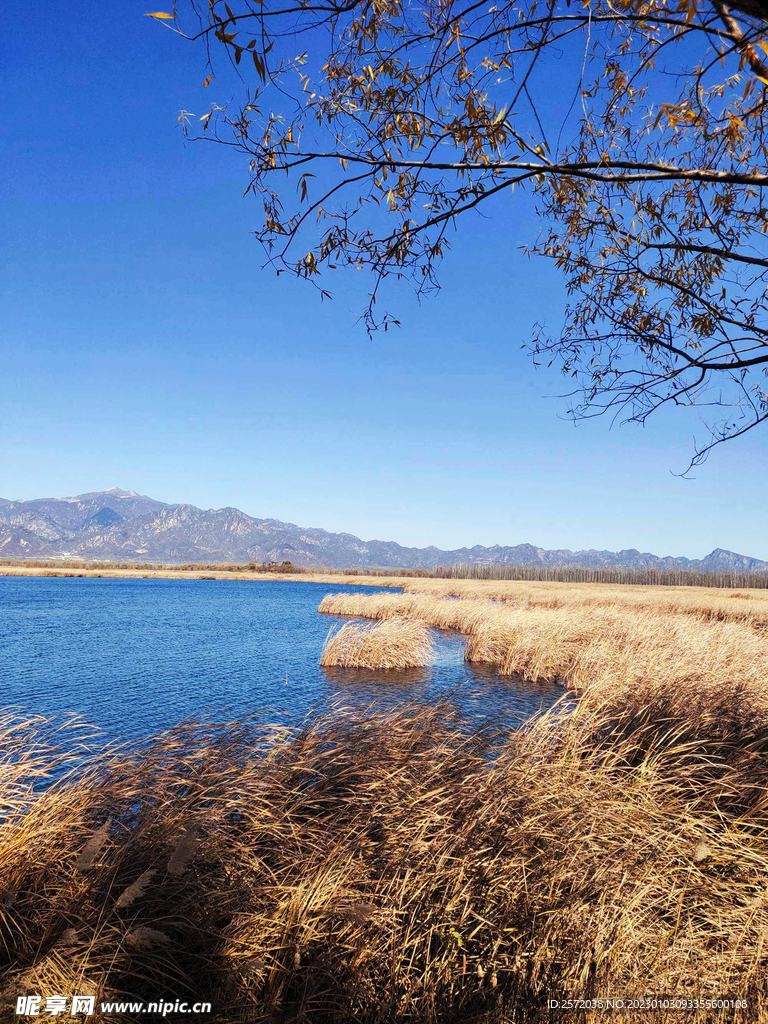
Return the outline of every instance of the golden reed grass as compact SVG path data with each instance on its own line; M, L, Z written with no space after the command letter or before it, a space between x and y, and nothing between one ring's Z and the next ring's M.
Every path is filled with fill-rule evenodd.
M11 1018L17 995L72 992L147 1002L173 995L212 1002L217 1021L250 1022L531 1024L563 1019L546 1008L549 997L660 994L686 999L729 996L747 1001L745 1011L693 1009L685 1019L768 1022L768 713L760 617L735 619L727 599L725 607L608 600L585 606L563 592L554 603L483 591L458 599L436 591L328 596L322 610L385 621L400 618L465 632L469 654L507 672L561 679L584 692L572 714L549 713L504 738L469 731L449 703L354 713L339 707L294 732L244 724L181 726L133 751L97 750L84 734L58 735L43 720L0 719L0 1000ZM653 1013L637 1020L678 1020L680 1015Z
M732 591L699 587L661 587L603 584L575 584L551 582L414 579L402 581L404 589L408 593L479 600L492 600L519 606L552 608L569 607L582 609L615 607L668 614L688 615L705 620L746 622L757 627L768 627L768 590Z
M327 594L319 606L320 612L385 620L392 616L406 616L442 629L455 629L466 635L466 660L494 667L499 673L559 682L580 693L589 685L613 690L658 679L670 684L696 684L716 687L724 681L761 688L768 675L768 651L764 633L750 622L695 615L622 603L582 606L569 601L552 607L542 604L470 598L437 597L430 593Z
M423 622L396 616L377 623L348 623L330 631L321 651L320 665L327 667L360 668L378 670L397 669L401 670L428 665L435 650L429 629Z
M749 1001L746 1012L691 1010L685 1020L768 1020L768 712L741 688L726 683L704 698L698 687L638 686L612 703L589 691L569 717L552 713L501 739L466 729L449 703L354 713L339 707L292 733L243 723L181 726L134 751L77 752L80 761L43 790L31 785L62 769L62 756L47 749L43 723L23 724L9 715L0 726L0 933L0 986L10 1018L18 994L90 992L100 999L155 1000L169 995L212 1002L215 1020L231 1022L425 1022L534 1022L563 1019L546 1008L548 997L662 994L685 998L731 996ZM679 1015L637 1015L637 1019L679 1019Z
M724 621L745 622L759 629L768 627L768 590L725 591L699 587L662 587L548 582L427 579L381 579L374 585L401 589L404 593L419 596L495 602L520 607L565 608L620 608L630 610L686 615L706 621ZM316 578L318 582L372 585L368 580L330 576Z

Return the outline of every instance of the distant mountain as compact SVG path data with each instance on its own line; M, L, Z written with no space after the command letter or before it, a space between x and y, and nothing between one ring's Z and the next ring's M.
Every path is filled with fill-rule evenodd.
M124 521L126 517L122 516L111 508L107 507L103 507L96 513L85 520L80 527L81 532L108 528Z
M19 527L6 527L0 522L0 558L21 557L27 558L40 557L45 557L53 553L53 549L47 542L30 531Z
M717 548L703 559L662 557L632 549L617 552L594 550L578 551L545 549L527 544L442 550L435 547L415 548L378 540L364 541L352 535L302 527L272 519L256 519L235 508L203 510L188 504L169 504L129 491L113 488L70 497L11 501L0 498L0 557L67 557L119 561L198 562L257 562L290 560L299 565L347 568L434 568L458 563L530 566L748 572L768 572L768 562Z

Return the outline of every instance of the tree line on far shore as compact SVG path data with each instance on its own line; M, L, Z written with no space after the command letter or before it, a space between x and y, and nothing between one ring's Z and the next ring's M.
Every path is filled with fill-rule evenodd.
M732 589L739 588L768 589L768 573L754 572L719 572L713 573L678 570L611 568L586 568L574 566L514 566L485 563L469 564L457 563L432 569L395 567L338 568L323 566L308 567L297 565L289 560L257 563L170 563L39 560L3 559L0 564L30 568L53 569L173 571L193 572L270 573L304 575L336 574L352 576L528 581L578 583L598 583L649 586L698 586Z
M449 567L436 569L433 574L437 578L538 581L623 584L627 585L698 586L721 588L768 588L768 573L752 572L717 572L713 573L679 570L634 569L622 568L586 568L574 566L512 566L488 564L455 564Z

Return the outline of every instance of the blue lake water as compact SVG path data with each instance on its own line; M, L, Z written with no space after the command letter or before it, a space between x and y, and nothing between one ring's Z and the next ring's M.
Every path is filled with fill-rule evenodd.
M523 683L470 667L463 660L463 640L455 634L437 633L438 653L433 666L404 673L325 669L318 664L322 644L335 618L317 614L317 607L326 592L358 591L362 588L302 582L215 581L25 577L0 577L0 705L48 715L77 712L112 738L142 738L189 718L225 720L254 715L268 721L297 725L314 707L341 701L347 706L390 705L451 692L453 698L470 718L523 720L563 696L558 686Z

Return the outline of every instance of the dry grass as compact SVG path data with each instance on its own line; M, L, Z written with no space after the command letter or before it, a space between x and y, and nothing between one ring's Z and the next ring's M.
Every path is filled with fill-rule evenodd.
M632 586L628 585L513 581L435 580L405 580L402 585L407 592L438 597L456 597L475 600L490 600L524 607L596 609L603 608L620 608L658 613L663 615L676 614L687 615L707 621L731 621L744 622L760 628L768 628L768 591L763 589L733 591L700 587Z
M504 675L519 675L525 678L557 681L580 693L588 686L602 687L611 692L659 679L668 684L716 687L725 681L761 690L768 675L768 654L764 634L749 622L689 614L623 603L583 606L570 601L553 607L543 604L470 598L453 599L425 593L383 594L328 594L318 607L321 612L386 620L392 616L404 616L441 628L458 630L466 636L466 660L491 666Z
M458 629L467 636L467 655L506 672L561 680L584 694L572 714L550 713L505 738L470 733L449 703L354 714L340 707L295 732L243 724L181 726L133 751L98 750L84 732L56 734L43 720L0 719L0 989L10 1019L16 995L66 992L149 1001L170 995L212 1002L215 1020L235 1024L508 1024L561 1020L546 1008L547 997L661 994L685 998L729 996L749 1000L746 1012L693 1010L686 1020L768 1021L768 706L761 604L741 619L733 609L753 603L741 595L636 594L634 588L494 583L495 590L466 581L413 581L405 593L328 595L320 610L370 618L375 625L344 624L354 639L407 628L427 636L429 626ZM637 1020L680 1020L680 1015L634 1015Z
M429 594L395 593L338 593L325 595L317 611L327 614L353 616L382 620L387 620L396 617L404 617L443 629L454 629L467 634L485 617L497 608L487 601L461 600L447 599Z
M572 715L552 712L506 738L470 733L449 704L413 705L394 712L351 713L340 707L294 733L245 724L182 726L134 751L88 751L93 740L54 735L44 721L0 720L0 988L10 1017L17 994L90 993L106 998L209 1000L217 1021L248 1024L507 1024L560 1020L546 1008L547 997L664 994L686 998L728 996L749 1000L746 1012L694 1010L685 1019L768 1022L768 710L764 681L768 665L759 620L732 616L732 606L752 601L725 594L723 606L672 596L666 608L654 595L604 601L599 587L527 585L512 594L480 588L459 599L409 583L407 593L328 595L320 610L371 618L375 625L345 624L336 634L367 638L407 628L425 636L430 625L464 632L468 655L508 672L559 679L584 693ZM638 1016L636 1020L680 1019L679 1014Z
M34 794L29 783L61 764L31 728L8 718L0 733L2 824L0 828L0 984L7 1004L20 993L91 992L101 998L192 997L213 1002L215 1020L231 1022L463 1022L544 1021L548 996L659 993L688 997L729 994L750 1000L747 1014L724 1013L721 1019L759 1021L768 1019L768 831L768 714L739 688L725 685L717 696L656 685L616 704L585 697L570 718L551 714L492 748L489 737L466 732L448 704L353 714L339 708L295 734L242 725L179 727L135 752L94 753L83 769ZM685 1015L699 1022L717 1018L705 1010Z
M576 609L494 610L469 634L466 647L466 660L491 664L503 674L521 674L524 678L558 680L579 693L590 685L614 691L659 679L669 684L718 685L725 681L761 688L768 673L768 651L762 638L746 625L732 622L705 622L685 617L620 609L596 610L586 614Z
M372 624L364 623L348 623L330 631L322 649L320 664L326 667L359 668L378 670L396 669L401 670L428 665L434 653L434 647L428 627L421 621L398 617Z

